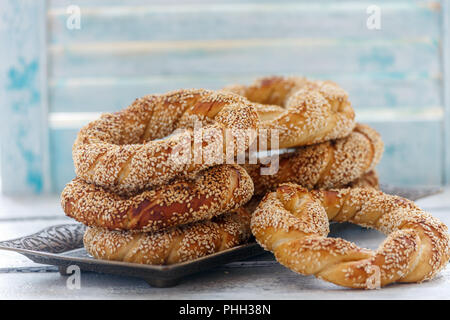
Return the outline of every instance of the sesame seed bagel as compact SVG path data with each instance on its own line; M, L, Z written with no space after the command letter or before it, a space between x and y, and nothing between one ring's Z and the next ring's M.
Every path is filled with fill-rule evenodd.
M268 137L267 145L271 146L271 134L276 130L279 137L279 148L287 148L308 145L344 137L351 133L355 125L354 118L354 111L348 99L347 93L335 83L328 81L312 81L299 77L266 77L257 80L250 86L238 85L227 86L222 90L237 93L258 104L256 108L261 121L259 129L266 129Z
M225 152L221 153L229 145L234 146L230 153L244 152L252 141L250 135L243 140L239 133L241 129L257 129L258 117L252 104L244 98L234 94L198 89L180 90L158 95L150 95L137 99L132 105L121 111L110 114L104 114L97 120L90 123L81 129L73 146L72 152L76 175L88 182L102 186L119 193L127 193L162 185L175 178L191 176L211 166L225 163ZM195 133L192 129L197 120L202 126ZM186 130L176 130L182 127ZM202 137L202 141L195 142Z
M380 160L383 152L384 146L380 136L375 130L366 125L357 124L352 133L346 137L309 146L301 147L292 152L281 154L279 158L279 170L273 174L261 174L261 169L270 165L269 161L262 160L257 164L247 164L243 165L253 180L255 188L255 194L263 194L269 191L273 191L279 184L289 182L296 183L310 189L322 188L326 189L344 187L374 169Z
M234 247L247 241L251 235L250 228L250 214L244 209L240 208L235 212L227 213L215 218L173 228L168 230L151 233L135 233L127 231L111 231L100 228L87 228L84 237L84 244L87 252L95 258L99 259L121 261L136 263L158 265L168 265L192 260Z
M175 181L167 185L151 190L146 190L131 196L122 196L95 185L86 182L80 178L76 178L66 185L61 196L61 204L66 215L88 226L94 226L112 230L132 230L145 232L156 231L201 220L208 219L238 208L249 200L253 193L253 184L251 179L243 168L237 165L220 165L208 169L198 174L196 178L191 180L185 179Z
M447 264L450 257L450 241L447 226L419 208L411 201L395 196L385 194L372 188L354 188L311 191L294 184L282 184L275 192L267 194L252 215L251 226L252 232L256 239L265 249L273 252L280 263L296 272L306 275L314 275L321 279L346 287L370 289L396 282L420 282L432 278ZM326 238L329 231L329 220L354 223L366 227L374 228L386 234L387 238L376 251L360 248L353 243L340 238Z

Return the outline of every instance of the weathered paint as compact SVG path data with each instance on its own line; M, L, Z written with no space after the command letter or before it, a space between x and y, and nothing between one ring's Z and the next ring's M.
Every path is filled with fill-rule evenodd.
M262 67L265 72L296 72L321 74L325 73L330 74L347 72L351 73L364 71L373 73L388 72L426 72L436 75L440 72L439 63L435 58L439 53L440 47L436 39L423 38L411 39L386 39L382 41L373 41L369 39L355 40L348 39L339 41L328 38L307 39L218 41L148 42L122 42L87 44L53 45L49 47L51 77L107 76L132 76L174 74L242 74L259 72Z
M43 15L45 8L44 2L30 0L12 1L2 1L2 14L0 18L0 39L5 49L0 50L0 57L2 62L0 66L0 102L2 106L1 164L2 188L3 193L40 193L47 190L50 182L47 173L47 130L45 122L47 115L45 87L46 81L44 76L46 67L44 58L45 50L43 43L45 19Z
M332 38L366 38L379 39L387 36L411 38L424 36L436 38L439 34L439 10L435 10L433 5L437 1L411 1L391 1L378 4L382 11L382 32L374 32L366 28L367 13L366 8L374 1L286 1L282 3L275 1L261 3L257 1L242 3L213 3L166 5L152 5L152 2L143 1L139 4L131 5L124 4L96 7L86 3L80 5L84 32L72 32L65 28L66 18L65 7L50 11L49 22L51 28L50 43L66 44L80 42L156 41L239 39L310 38L319 38L326 35Z
M105 112L118 110L128 105L136 98L151 93L158 93L176 89L193 87L198 88L218 89L228 84L235 83L250 83L258 76L270 74L262 72L258 74L228 76L220 75L198 76L126 77L105 77L58 79L50 82L50 111L55 112L96 112L101 111ZM385 108L393 109L410 108L414 110L422 110L430 108L442 108L442 104L440 92L442 83L437 79L425 78L417 78L414 74L410 77L398 78L398 75L392 75L391 79L387 73L384 78L369 77L368 74L316 75L310 75L303 73L296 73L308 76L313 76L319 79L330 79L336 81L349 92L352 103L357 110ZM293 73L277 73L284 75Z

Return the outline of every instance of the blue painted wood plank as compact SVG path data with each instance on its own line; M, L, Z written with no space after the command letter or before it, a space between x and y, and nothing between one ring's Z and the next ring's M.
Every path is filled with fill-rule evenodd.
M153 5L148 3L110 6L108 1L101 7L90 6L87 3L80 5L82 16L82 30L76 31L66 29L67 14L64 7L50 11L49 17L50 33L50 43L66 44L75 42L122 41L159 41L194 40L276 38L280 37L289 38L307 37L311 38L320 37L325 34L332 38L353 37L377 39L387 37L439 37L439 11L435 1L404 1L384 2L379 4L382 12L382 30L378 31L368 30L366 26L367 15L366 10L374 1L355 1L323 2L300 1L279 3L274 1L262 3L211 3L168 5Z
M443 52L442 53L443 70L444 74L443 81L443 92L445 108L444 137L444 146L443 144L445 160L444 170L445 168L444 176L444 180L446 184L450 184L450 0L443 0L443 6L442 11L443 15L442 36L443 34L442 42L443 40L442 48Z
M374 122L368 123L380 132L385 143L386 150L378 169L380 174L381 182L399 185L441 185L442 169L441 145L442 141L441 126L441 121L428 121L388 122ZM53 129L50 131L52 156L53 170L52 179L55 192L60 192L64 186L68 182L75 176L71 155L71 148L76 136L78 129Z
M174 6L185 5L201 5L208 4L212 5L235 4L243 3L245 4L274 3L274 0L127 0L125 4L127 6L137 6L160 5ZM76 4L81 6L96 7L124 7L124 0L77 0ZM376 0L376 4L404 5L409 4L423 6L431 6L440 1L406 0ZM321 6L342 6L347 8L350 6L358 5L362 1L340 1L336 4L336 0L319 0ZM48 7L52 9L63 9L74 4L74 0L48 0ZM289 3L309 2L306 0L277 0L276 3L291 4Z
M248 75L225 76L212 74L208 76L175 76L136 78L74 78L66 80L52 81L49 92L50 108L51 112L95 112L119 110L130 104L135 98L152 93L161 93L180 88L198 88L219 89L228 84L237 83L250 83L257 77ZM438 79L404 78L395 74L390 77L381 78L372 77L368 74L324 75L320 75L316 78L334 80L349 92L350 98L356 110L387 108L397 109L408 108L419 110L430 108L442 107L441 94L441 83ZM266 75L269 73L262 73L259 75Z
M380 181L384 183L390 183L396 185L414 186L415 185L441 185L443 168L442 147L443 136L442 135L442 121L437 121L388 122L370 122L368 123L381 133L385 146L385 152L377 170L380 172Z
M117 76L183 75L218 74L239 75L261 73L268 74L272 73L329 74L363 73L404 72L413 72L438 77L441 70L439 60L440 46L438 41L427 39L393 39L387 38L379 41L368 39L357 40L353 39L340 40L329 38L300 39L261 41L261 40L181 42L130 42L103 44L99 43L89 44L72 44L62 47L50 47L49 54L50 59L49 74L50 78L70 77Z
M45 21L45 15L46 9L44 1L24 0L4 0L2 4L2 12L0 18L0 43L5 50L0 50L0 97L2 126L1 143L1 166L2 192L9 194L40 193L48 190L50 181L48 170L47 132L46 121L47 117L46 96Z
M50 129L50 151L52 167L51 177L52 181L52 192L56 193L60 193L66 184L76 177L72 159L72 147L79 129Z

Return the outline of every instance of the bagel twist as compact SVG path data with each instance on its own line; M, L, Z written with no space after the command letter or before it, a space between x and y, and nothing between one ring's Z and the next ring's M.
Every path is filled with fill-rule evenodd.
M189 261L234 247L247 241L250 236L250 214L245 210L241 208L234 212L224 214L211 220L207 220L185 225L154 233L133 233L125 231L110 231L99 228L88 228L84 236L84 244L87 252L97 259L103 259L155 265L167 265Z
M206 170L192 180L179 180L158 188L141 192L131 196L124 196L116 194L96 185L88 183L77 177L65 187L61 195L61 204L66 215L88 226L102 227L111 230L131 230L144 232L161 230L180 225L211 218L232 210L236 210L250 199L253 193L253 183L244 169L237 165L221 165Z
M279 139L279 148L288 148L314 144L347 136L353 129L355 125L354 118L354 111L348 99L348 94L335 83L328 81L312 81L298 77L266 77L256 80L251 86L234 85L226 87L222 90L241 95L253 102L257 103L256 108L261 121L259 128L261 138L263 128L266 132L268 145L271 149L272 133L277 134Z
M270 175L261 175L261 168L267 166L268 161L262 161L257 164L247 164L243 165L253 180L255 188L255 194L263 194L276 188L279 184L289 182L296 183L310 189L322 188L327 189L344 187L372 170L379 162L383 152L384 146L380 136L375 130L366 125L358 124L349 136L333 141L329 141L318 144L298 148L295 152L280 154L278 171Z
M314 275L321 279L346 287L357 288L374 288L396 282L419 282L433 278L447 263L450 257L448 229L444 224L419 208L411 201L395 196L388 195L371 188L342 189L331 191L311 191L294 184L282 184L275 192L267 194L253 214L251 224L252 232L258 242L267 250L274 252L276 258L280 263L296 272L306 275ZM329 231L328 219L339 222L350 222L366 227L374 228L387 234L387 238L376 251L359 248L355 244L340 238L326 238Z
M230 93L223 93L200 89L193 90L180 90L160 95L149 95L136 100L132 105L121 111L111 114L105 114L81 129L74 144L72 151L76 175L87 182L107 188L115 193L131 193L148 188L162 185L175 178L193 176L202 170L215 165L225 163L225 157L218 151L231 152L235 154L244 152L252 142L250 136L242 137L241 129L257 129L258 117L253 105L244 98ZM202 126L197 133L192 130L197 119ZM226 149L230 144L234 148ZM186 128L186 130L175 130L180 128Z

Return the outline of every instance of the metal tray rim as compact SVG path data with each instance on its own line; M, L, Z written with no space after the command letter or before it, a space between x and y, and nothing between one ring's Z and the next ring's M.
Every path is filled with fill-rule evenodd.
M121 261L97 259L93 257L89 258L63 255L66 253L84 248L82 246L57 253L22 248L15 246L6 246L5 243L9 242L20 241L26 238L31 238L45 232L51 228L61 228L69 226L76 226L80 224L75 223L71 224L61 224L50 226L32 234L17 238L0 241L0 250L4 250L16 252L27 256L34 256L65 261L69 261L100 265L135 268L144 270L161 271L161 272L182 269L188 266L196 264L226 255L234 252L238 252L247 249L260 247L255 241L243 244L218 252L211 254L192 260L170 265L155 265L134 263ZM261 247L261 254L264 251Z
M17 252L25 255L25 256L29 255L50 258L67 261L74 261L98 265L99 264L127 267L137 268L145 270L164 271L176 270L187 266L207 260L225 255L231 252L235 252L260 246L255 242L247 243L202 257L195 259L171 265L154 265L134 263L121 261L97 259L95 258L89 259L80 257L66 256L60 253L51 253L40 251L2 246L0 241L0 249L10 251ZM63 252L68 252L81 249L81 248L69 250ZM15 240L19 240L23 238L16 238Z

